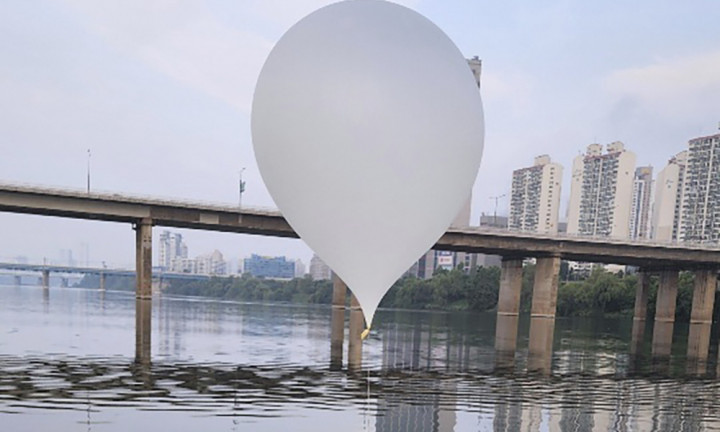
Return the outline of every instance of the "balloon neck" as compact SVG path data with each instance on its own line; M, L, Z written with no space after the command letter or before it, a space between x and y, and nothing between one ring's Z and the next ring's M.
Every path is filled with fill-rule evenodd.
M369 334L371 329L372 328L368 327L361 333L361 340L365 340Z

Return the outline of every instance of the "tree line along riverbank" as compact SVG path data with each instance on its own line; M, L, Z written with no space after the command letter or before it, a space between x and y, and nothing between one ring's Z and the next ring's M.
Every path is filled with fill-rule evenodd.
M500 277L500 269L496 267L478 267L467 273L459 269L449 270L438 270L432 278L424 279L405 277L397 281L383 298L380 307L425 310L452 311L490 311L496 308L498 297ZM196 296L239 301L272 302L286 302L302 304L330 304L332 299L332 282L327 280L314 281L309 276L287 280L279 280L255 278L246 274L238 277L216 277L205 281L189 280L168 280L163 292L170 295ZM560 277L557 302L557 315L562 317L632 315L638 278L635 274L610 273L602 269L595 269L588 277L578 280L568 280L567 266L563 266ZM692 303L693 277L692 272L682 272L679 277L676 316L677 321L689 321ZM535 265L528 264L524 266L521 299L521 312L529 312L531 307L533 282ZM134 277L107 276L105 288L119 290L134 290ZM658 281L654 276L651 280L648 304L648 313L651 318L654 312ZM99 287L99 275L87 275L75 286L90 288Z

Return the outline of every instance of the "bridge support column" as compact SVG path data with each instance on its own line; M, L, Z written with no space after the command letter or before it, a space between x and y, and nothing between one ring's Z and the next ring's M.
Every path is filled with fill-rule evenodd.
M106 287L106 274L104 273L100 273L99 280L99 288L101 291L105 291Z
M660 279L656 302L656 311L653 332L652 351L653 357L669 357L671 350L677 296L678 274L678 270L662 270L660 273Z
M346 300L347 286L338 276L333 273L333 291L332 300L331 323L331 353L330 366L332 370L338 370L342 368L343 356L343 350L345 326L345 304Z
M696 362L706 362L709 349L711 326L717 280L716 272L711 270L699 270L695 272L692 306L689 331L687 356L689 361Z
M642 269L638 274L633 322L632 335L630 351L634 355L640 352L644 336L646 324L648 297L650 286L650 281L651 273Z
M529 339L529 346L528 369L549 373L551 368L553 340L560 266L560 257L553 256L538 258L536 264L532 299L531 320Z
M41 277L42 283L42 287L45 288L49 288L50 284L50 280L49 282L50 276L50 271L48 270L42 270L42 279Z
M136 298L143 299L150 299L152 296L152 224L150 219L146 218L137 222L135 226L136 236Z
M136 362L145 365L149 365L151 360L151 329L152 321L151 317L152 309L152 303L150 299L146 299L136 298L136 343L135 358Z
M22 284L22 277L18 275L16 275L15 274L14 279L15 286L21 286Z
M348 339L348 370L355 371L359 370L362 366L362 344L361 335L365 327L364 317L359 302L354 294L351 294L350 311L350 318Z
M496 367L513 367L517 342L518 320L522 282L523 259L503 258L501 266L501 272L495 337Z

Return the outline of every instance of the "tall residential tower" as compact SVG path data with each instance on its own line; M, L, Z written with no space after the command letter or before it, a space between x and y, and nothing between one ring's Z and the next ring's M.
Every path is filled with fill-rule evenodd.
M560 202L562 174L563 169L561 165L551 162L549 155L542 155L535 158L534 165L529 167L518 169L513 172L512 187L510 201L510 215L507 227L512 230L536 232L554 234L558 233L558 214Z
M573 234L593 236L602 236L623 239L629 238L630 216L636 158L634 153L626 150L622 142L614 142L607 145L607 153L603 154L601 144L592 144L588 146L586 154L576 157L573 164L570 199L568 211L568 233Z
M633 184L630 225L630 239L644 239L649 237L649 225L653 180L653 170L652 166L645 166L636 168Z
M651 229L651 238L661 241L677 241L679 237L679 223L681 214L684 178L688 155L688 151L682 151L670 159L666 167L658 173L656 180L655 195L655 200L653 205Z
M688 156L683 186L682 209L680 223L681 232L679 237L684 241L707 242L720 242L720 134L697 138L689 141Z

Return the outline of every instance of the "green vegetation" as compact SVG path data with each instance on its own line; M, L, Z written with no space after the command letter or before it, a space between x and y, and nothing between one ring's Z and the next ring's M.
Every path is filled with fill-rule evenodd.
M233 277L225 278L215 277L207 281L183 280L172 280L163 292L170 294L193 296L204 296L229 300L267 302L286 302L310 304L330 304L332 297L332 281L314 281L308 276L287 281L255 278L246 274L241 277Z
M461 311L482 311L493 310L497 304L500 279L500 269L495 267L478 267L467 273L459 269L450 270L438 270L431 279L405 277L396 282L379 305L388 308ZM239 277L215 278L206 281L186 280L170 280L163 291L168 294L209 297L229 300L267 302L286 302L306 304L331 304L333 284L329 281L313 281L309 276L286 281L256 278L248 275ZM561 280L558 291L557 306L557 316L632 315L638 276L630 274L614 274L598 268L584 280ZM683 321L689 320L692 301L693 273L682 272L679 279L676 319ZM532 300L532 288L535 270L534 264L524 266L521 299L521 311L530 312ZM134 277L108 277L106 281L107 289L134 290ZM653 316L658 283L657 278L651 278L648 306L649 319ZM77 285L81 287L99 287L99 278L95 275L88 275ZM559 278L566 279L572 276L564 264Z
M108 275L106 277L105 286L107 290L135 291L135 276L124 276ZM100 285L100 275L96 274L86 274L79 282L74 285L75 287L84 288L98 288Z

